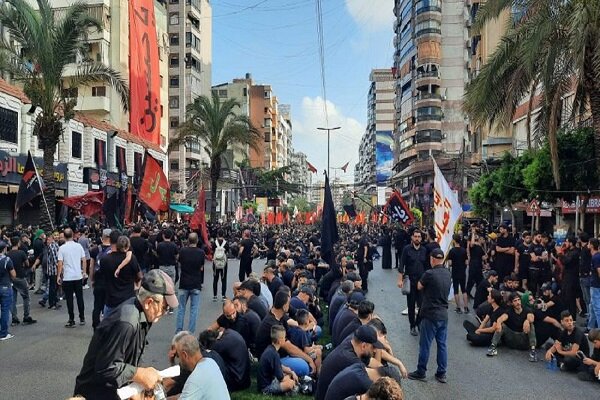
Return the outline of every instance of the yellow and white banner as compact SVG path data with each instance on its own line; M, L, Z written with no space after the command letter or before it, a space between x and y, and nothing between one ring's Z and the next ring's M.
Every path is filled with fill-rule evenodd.
M434 167L434 208L435 218L434 227L436 235L436 240L446 255L451 245L453 235L456 224L460 218L462 213L462 207L458 201L456 193L451 189L434 159L433 161Z

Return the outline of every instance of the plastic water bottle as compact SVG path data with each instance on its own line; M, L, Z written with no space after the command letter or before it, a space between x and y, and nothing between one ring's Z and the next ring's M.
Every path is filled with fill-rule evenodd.
M551 360L546 362L546 368L551 371L554 372L558 371L558 369L557 360L555 356L552 356Z

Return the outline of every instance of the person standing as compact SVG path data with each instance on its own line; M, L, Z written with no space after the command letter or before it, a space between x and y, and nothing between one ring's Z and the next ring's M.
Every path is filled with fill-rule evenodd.
M410 238L406 231L402 228L398 228L394 236L395 260L395 268L398 269L403 249L409 244Z
M104 310L106 299L106 278L102 268L102 259L112 251L112 247L110 242L110 238L112 231L111 229L104 229L102 232L101 244L92 250L91 256L94 258L93 268L90 269L90 274L89 281L93 289L94 301L92 316L92 328L96 329L100 322L100 317Z
M250 230L246 229L243 233L243 239L240 244L239 252L240 262L240 266L238 278L241 283L251 274L252 270L253 253L255 253L258 249L255 243L251 238L251 234Z
M561 288L561 296L571 315L576 318L577 314L577 304L576 300L577 296L577 288L579 285L579 264L580 252L576 245L576 240L573 236L568 236L565 241L566 249L563 254L559 255L559 258L563 266L563 270Z
M408 289L410 290L407 295L408 313L410 325L410 333L414 336L418 335L417 329L416 312L416 307L420 307L422 298L421 291L417 291L417 283L421 276L425 272L424 266L426 265L427 251L421 244L422 234L420 230L416 229L412 232L411 240L411 244L406 246L402 253L400 264L398 268L399 274L397 282L397 286L402 289L405 283L405 276L409 278L410 285Z
M221 283L221 288L222 300L225 301L226 294L228 263L227 255L229 250L228 242L224 238L224 234L222 229L217 230L217 237L214 243L213 254L213 302L217 301L218 282L220 277Z
M447 347L448 319L448 296L451 284L451 272L443 266L445 256L441 249L433 249L430 255L430 263L432 268L424 273L418 282L417 289L423 293L423 301L419 312L421 320L420 331L419 356L417 370L408 374L409 379L422 381L426 379L427 364L429 359L430 347L435 337L437 348L437 371L434 378L442 383L446 383L447 361L448 356Z
M146 261L147 261L147 256L149 249L149 244L147 239L141 236L142 228L140 225L135 225L132 233L130 237L130 243L131 249L140 266L141 270L145 273L148 269Z
M592 257L591 258L591 269L590 292L590 303L589 310L588 329L598 328L600 325L600 240L593 238L589 240L589 245Z
M451 273L456 307L456 311L459 315L464 311L464 313L469 314L468 297L466 289L466 280L467 254L466 250L461 245L461 238L460 234L453 234L452 247L448 254L448 262L452 269ZM462 301L462 309L461 306L461 299Z
M8 332L8 324L11 306L13 299L12 284L12 280L16 278L16 274L11 259L6 256L7 243L0 241L0 341L8 340L15 336Z
M360 237L358 241L358 245L356 254L356 258L362 283L363 292L368 293L368 284L369 266L370 256L372 256L369 251L370 246L368 237L366 233L363 233Z
M581 289L582 295L582 299L584 303L588 314L587 317L589 317L590 292L591 266L591 254L588 243L589 243L589 235L583 232L580 236L580 251L579 274L579 281ZM585 317L587 315L580 315Z
M190 301L190 313L188 325L188 331L194 334L200 305L201 283L202 282L201 275L204 269L205 257L204 251L198 247L198 233L190 233L188 237L188 246L182 248L179 252L179 259L181 270L181 274L179 284L179 292L178 296L179 304L176 327L176 333L183 330L186 307L189 299Z
M177 282L178 273L177 268L178 249L176 244L172 241L174 235L172 229L165 229L162 234L163 240L156 245L157 258L157 262L160 270L164 271L169 276L173 282ZM169 314L173 314L173 310L169 309Z
M84 226L81 230L78 239L77 237L77 242L81 245L84 250L86 260L85 263L85 268L83 284L83 289L89 289L88 281L90 264L90 244L89 240L87 236L88 232L88 228Z
M499 280L502 282L505 276L510 276L515 269L515 240L509 233L508 228L505 224L499 225L499 236L498 236L495 248L495 269L499 275Z
M55 232L48 235L46 239L46 246L45 250L46 256L46 269L45 273L48 277L48 287L43 298L39 304L45 306L47 300L49 304L49 309L57 310L61 307L58 301L58 289L57 285L58 265L58 256L59 246L56 240L59 235Z
M12 325L18 325L20 322L17 313L17 305L18 295L22 296L23 304L23 324L26 325L38 322L30 317L30 306L29 285L27 279L29 272L29 263L27 253L19 248L21 242L20 237L16 236L11 238L11 250L6 254L11 260L17 277L12 282L13 299L12 306Z
M392 253L391 249L392 245L392 239L388 230L387 227L383 227L382 236L380 240L380 244L382 247L382 269L391 269L392 265Z
M85 325L85 319L83 293L82 285L85 262L85 254L82 246L73 240L73 230L67 227L64 232L65 243L59 248L58 255L57 284L62 286L66 297L69 319L65 327L71 328L75 327L73 296L75 294L79 313L80 325Z

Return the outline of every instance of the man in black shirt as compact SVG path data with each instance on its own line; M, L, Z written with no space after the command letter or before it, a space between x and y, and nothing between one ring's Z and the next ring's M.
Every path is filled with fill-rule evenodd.
M243 336L246 343L251 352L255 353L255 344L256 334L261 323L261 319L255 311L248 308L247 300L241 296L236 296L233 300L233 304L238 315L242 316L246 320L247 326L246 333L238 332Z
M585 233L580 234L580 251L579 280L581 288L583 302L586 309L589 307L590 301L590 290L591 268L591 253L589 247L588 248L589 236Z
M239 252L238 256L240 257L240 267L238 277L240 282L244 281L246 277L250 276L252 269L253 254L258 248L255 243L251 238L251 234L250 230L246 229L243 233L243 238L240 244Z
M188 326L188 331L194 333L198 316L200 301L200 296L202 277L204 270L205 254L203 250L198 247L198 234L193 232L188 235L188 246L181 249L178 257L180 264L181 272L179 286L179 307L177 317L176 333L183 330L185 313L188 301L190 301L190 312Z
M501 339L507 347L515 349L530 349L529 362L538 362L536 350L536 340L534 324L534 314L522 308L521 297L516 293L511 293L509 297L509 309L497 319L497 328L493 336L491 345L487 352L487 356L492 357L497 355L497 347Z
M247 299L248 308L255 311L259 316L262 320L266 316L268 312L268 308L259 298L256 294L257 290L260 295L260 283L252 279L248 279L239 286L238 295L243 297Z
M6 256L11 260L16 274L16 278L12 282L13 299L12 306L12 325L18 325L20 322L17 316L17 303L18 295L22 296L23 304L23 324L26 325L38 322L30 316L30 306L29 285L27 279L29 272L29 263L27 253L19 249L21 242L20 237L16 236L11 238L11 250L7 252Z
M344 400L358 394L361 395L367 392L374 382L383 377L389 377L400 384L401 378L400 373L396 367L392 365L387 365L376 368L369 368L362 363L356 363L347 367L336 375L329 387L326 394L325 400Z
M217 340L211 345L207 343L207 348L218 353L222 358L227 368L227 374L229 379L226 383L229 390L231 392L247 389L251 385L250 370L250 359L246 343L239 333L231 329L227 329L218 333Z
M452 281L457 314L458 313L462 313L464 307L464 312L468 314L469 312L468 301L468 297L466 289L466 282L467 252L461 245L461 238L460 234L453 234L453 246L450 250L447 257L449 264L452 268ZM463 308L461 308L461 297L462 301Z
M394 237L395 259L395 266L398 270L403 249L409 244L410 238L406 231L402 228L398 228L395 233Z
M572 316L577 316L577 303L576 301L578 293L577 289L579 285L579 264L580 252L576 245L576 241L574 237L568 236L565 241L566 248L559 258L563 266L563 270L561 286L561 296Z
M499 278L502 282L503 278L512 274L515 268L515 241L513 237L509 235L508 227L503 224L499 226L499 233L495 248L495 270L499 273Z
M410 278L410 291L407 296L408 312L410 327L410 333L414 336L418 335L417 329L416 312L415 308L421 306L421 291L417 291L417 283L423 273L424 274L427 255L427 250L421 246L422 234L420 230L416 229L412 232L411 240L411 244L405 247L402 253L400 264L398 268L399 273L397 286L402 289L404 285L404 275Z
M116 249L102 258L102 271L105 275L106 290L106 294L104 316L108 315L113 309L126 300L135 296L135 285L142 280L142 273L135 257L131 254L131 260L116 273L117 269L121 263L125 261L129 247L129 239L125 236L119 236L116 242ZM118 231L113 231L113 233L118 233Z
M266 283L268 288L273 297L283 284L283 281L275 274L275 270L276 266L274 260L269 260L268 265L264 268L263 273L263 278Z
M157 256L157 261L159 268L170 276L174 283L178 281L177 267L178 249L176 244L172 241L173 237L173 230L167 229L162 233L163 241L157 244L156 248ZM170 315L173 310L169 310Z
M480 305L485 303L486 300L489 293L489 289L496 287L498 280L498 273L494 270L489 270L487 273L486 278L477 286L475 295L474 299L473 308L476 310Z
M104 257L112 251L111 238L111 229L104 229L102 232L102 241L100 245L91 250L90 256L94 258L93 268L90 269L90 275L88 280L93 288L94 299L94 303L92 315L92 326L94 330L100 323L100 316L104 310L106 299L106 283L105 274L102 269L102 261ZM115 243L112 244L116 246L116 240L118 239L118 233L115 237Z
M515 250L518 263L518 275L522 285L523 289L528 289L528 281L529 269L531 264L530 247L532 243L531 235L528 231L524 231L522 235L522 240L516 244Z
M140 225L135 225L132 233L130 237L130 244L132 252L139 264L142 272L146 272L148 268L146 264L146 260L149 249L149 245L148 240L141 236L142 229Z
M446 383L447 360L448 304L448 296L451 284L451 274L443 265L445 256L441 249L433 249L430 255L430 263L432 268L424 273L418 282L417 289L423 292L423 301L419 312L421 320L420 331L419 356L417 370L408 374L409 379L418 380L425 380L431 344L435 337L437 348L437 370L435 377L439 382Z
M491 289L488 293L487 301L489 305L488 311L478 327L470 321L466 320L462 323L467 332L467 340L474 346L486 347L490 345L494 332L496 331L498 318L505 312L501 307L502 301L502 297L501 292L495 289Z
M146 368L138 367L146 344L146 337L152 324L157 322L165 313L169 306L173 308L179 306L174 291L174 284L168 275L161 271L153 270L145 275L137 296L126 301L120 305L102 321L95 331L84 359L82 368L76 379L74 394L82 396L89 400L118 400L117 389L131 382L136 382L142 385L146 390L152 390L161 379L157 370L151 367Z
M528 279L528 288L534 295L538 295L539 289L543 283L548 281L550 277L548 272L549 268L548 261L548 253L545 247L542 243L542 235L538 232L536 232L532 243L529 250L530 258L530 263Z
M358 245L356 253L356 259L360 274L362 282L362 287L364 292L367 293L368 291L368 286L369 264L372 261L370 260L369 247L370 247L368 237L366 234L362 234L358 242Z
M545 357L546 361L550 361L552 357L556 357L559 366L562 371L577 371L582 365L582 358L577 355L580 350L586 358L589 354L589 348L588 341L582 330L575 326L574 319L568 310L561 312L561 324L563 329L559 339L555 341L553 346L547 351Z
M11 334L8 331L9 312L13 297L12 289L11 288L12 280L16 278L16 274L10 258L6 257L6 253L7 243L0 241L0 340L2 341L10 339L15 336Z

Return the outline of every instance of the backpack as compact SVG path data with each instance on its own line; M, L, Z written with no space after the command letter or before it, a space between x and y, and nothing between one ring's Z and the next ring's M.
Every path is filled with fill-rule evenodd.
M216 248L213 257L213 264L216 270L217 269L224 269L226 265L227 261L227 255L226 257L225 246L226 242L224 239L222 245L221 243L220 245L218 241L215 241Z

